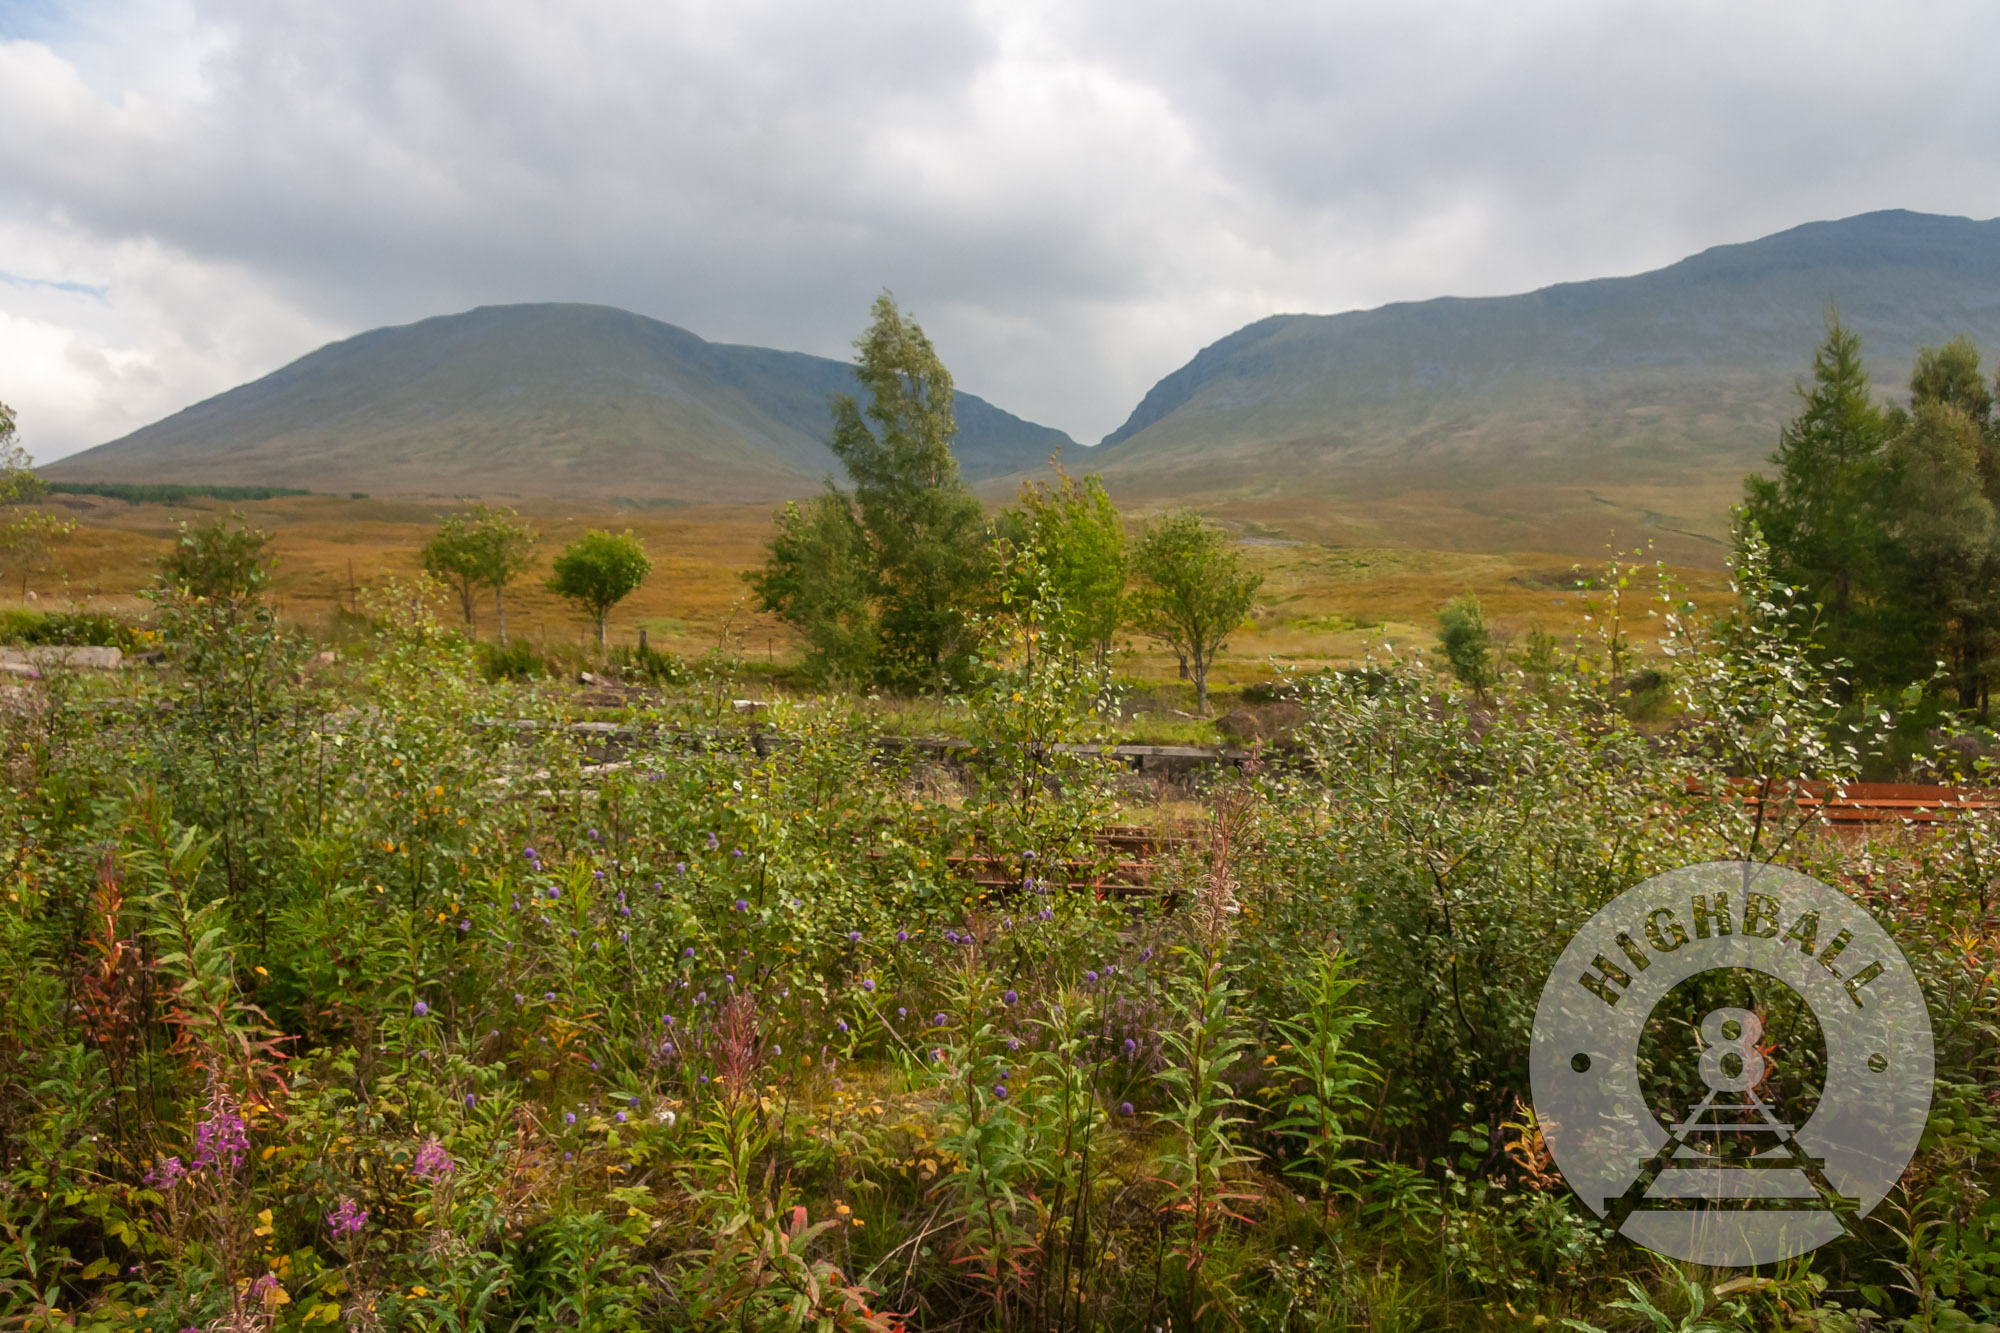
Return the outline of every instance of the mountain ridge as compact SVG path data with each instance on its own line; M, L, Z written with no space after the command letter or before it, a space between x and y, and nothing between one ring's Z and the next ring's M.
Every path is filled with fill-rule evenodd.
M495 306L367 331L326 345L271 372L120 438L52 463L45 470L52 479L256 482L337 491L465 491L637 499L768 500L808 492L839 466L827 446L829 393L860 391L849 364L810 354L708 341L681 327L604 305L545 303ZM1037 466L1056 448L1075 446L1065 433L1024 421L970 393L956 393L961 468L972 482Z

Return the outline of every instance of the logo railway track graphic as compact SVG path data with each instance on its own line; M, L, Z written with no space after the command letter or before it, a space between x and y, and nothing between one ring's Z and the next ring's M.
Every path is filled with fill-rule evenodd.
M1908 1164L1929 1113L1934 1058L1928 1014L1916 979L1896 944L1862 907L1827 885L1781 867L1729 861L1691 866L1647 880L1606 905L1571 939L1543 991L1530 1043L1534 1103L1554 1162L1586 1205L1621 1235L1672 1258L1720 1266L1748 1266L1787 1259L1835 1239L1878 1205Z

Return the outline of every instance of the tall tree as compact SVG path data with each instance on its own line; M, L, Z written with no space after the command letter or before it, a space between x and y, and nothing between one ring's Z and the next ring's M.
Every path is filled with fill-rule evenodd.
M1916 402L1904 427L1885 448L1883 475L1890 544L1886 614L1894 615L1890 679L1919 679L1929 675L1935 662L1945 661L1961 707L1986 710L2000 608L1996 608L1996 574L2000 574L2000 526L1980 476L1984 435L1975 420L1953 402L1942 398Z
M1183 675L1195 681L1197 712L1207 714L1207 677L1216 654L1226 647L1226 639L1248 613L1262 577L1242 570L1236 553L1230 549L1222 533L1205 525L1197 513L1181 509L1148 526L1136 544L1132 564L1139 584L1133 600L1133 624L1143 633L1167 645L1177 658Z
M630 532L616 534L590 529L583 537L566 545L554 562L548 587L558 594L579 604L593 619L598 649L605 647L605 632L608 610L640 587L651 570L651 562L638 540Z
M1875 584L1882 523L1874 508L1879 497L1880 452L1891 430L1887 417L1871 398L1859 337L1829 313L1826 339L1814 355L1811 383L1797 386L1802 411L1782 429L1777 450L1769 457L1777 476L1747 478L1744 514L1760 530L1770 549L1773 575L1824 607L1821 640L1837 655L1862 660L1871 653L1868 590Z
M1438 614L1440 646L1454 675L1483 701L1488 697L1496 677L1495 657L1491 631L1484 620L1481 606L1475 595L1467 593L1447 604Z
M889 682L922 688L966 678L974 645L968 614L987 574L984 510L964 485L951 447L956 434L952 380L920 326L903 316L890 293L885 292L874 302L872 324L857 342L856 376L870 397L865 409L850 395L832 396L833 431L830 446L851 478L860 525L867 537L874 577L880 672Z
M1052 484L1039 480L1021 483L1019 503L1000 512L997 525L1000 536L1019 546L1033 545L1038 553L1038 567L1064 606L1062 622L1053 629L1072 652L1092 651L1102 665L1113 635L1125 616L1125 590L1129 575L1124 524L1097 475L1076 479L1063 469L1059 452L1050 462L1057 480Z
M975 644L970 615L984 591L989 569L983 510L962 482L951 447L956 432L951 378L918 324L906 319L886 291L874 304L872 325L857 341L856 376L868 396L865 408L853 395L831 395L832 447L854 487L851 498L832 486L810 505L781 512L765 569L749 576L763 607L797 627L807 642L809 658L822 671L837 661L847 670L864 665L881 684L922 688L967 680ZM834 578L826 587L810 584L820 574Z

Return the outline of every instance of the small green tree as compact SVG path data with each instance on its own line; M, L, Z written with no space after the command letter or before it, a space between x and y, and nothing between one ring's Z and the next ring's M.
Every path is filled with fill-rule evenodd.
M499 644L507 644L507 633L504 591L507 585L529 568L541 536L532 526L521 520L513 509L508 507L491 508L480 503L473 508L471 525L468 532L478 582L491 589L495 597Z
M159 562L159 577L168 588L217 602L235 602L253 597L271 582L272 570L267 551L270 535L244 525L241 516L233 513L201 525L180 522L174 546Z
M456 593L460 601L467 632L472 633L476 630L474 606L476 595L483 583L480 554L464 516L452 515L443 520L421 552L425 570Z
M997 522L999 535L1017 548L1033 547L1039 555L1034 567L1063 607L1060 623L1047 627L1071 652L1091 651L1102 666L1114 633L1125 617L1125 590L1129 575L1124 525L1097 475L1076 479L1063 470L1059 453L1050 460L1057 482L1023 482L1018 504L1002 511ZM1017 586L1015 597L1024 599L1036 590Z
M1148 526L1135 547L1132 564L1139 584L1133 599L1132 624L1142 633L1167 645L1178 659L1183 676L1195 681L1197 712L1207 713L1207 678L1216 654L1226 647L1227 636L1246 616L1263 577L1243 571L1222 533L1206 526L1198 513L1181 509Z
M5 404L0 402L0 557L14 565L20 573L22 596L26 595L29 570L46 552L51 541L75 531L76 523L31 507L46 495L47 487L31 469L32 460L16 440L16 414Z
M581 538L566 545L554 561L552 576L547 584L550 590L579 604L593 618L598 648L604 648L606 617L610 608L639 588L651 570L651 563L638 539L628 532L616 535L592 529Z
M1440 646L1454 675L1481 700L1487 699L1495 680L1495 656L1492 637L1476 597L1469 592L1447 604L1438 614Z

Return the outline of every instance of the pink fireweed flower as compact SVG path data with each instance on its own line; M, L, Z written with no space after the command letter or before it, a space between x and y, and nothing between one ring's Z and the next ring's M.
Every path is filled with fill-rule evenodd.
M333 1237L337 1240L358 1234L366 1225L368 1218L367 1210L359 1208L351 1198L342 1198L339 1204L326 1220Z
M162 1159L156 1167L145 1175L143 1182L163 1194L170 1193L187 1173L184 1165L178 1156L169 1156Z
M411 1174L415 1177L437 1183L449 1178L455 1170L455 1160L436 1137L432 1135L419 1148L411 1165Z
M195 1172L218 1166L232 1173L242 1165L249 1147L246 1124L242 1118L226 1108L219 1108L197 1127L193 1165Z

